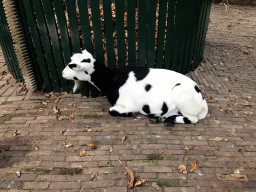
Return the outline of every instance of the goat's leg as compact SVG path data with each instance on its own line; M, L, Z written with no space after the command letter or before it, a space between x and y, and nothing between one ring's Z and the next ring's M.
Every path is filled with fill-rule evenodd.
M164 122L166 126L169 126L176 123L180 123L187 124L196 123L198 122L198 118L195 116L189 116L182 114L184 115L174 115L167 118L166 118Z
M133 115L132 111L128 110L125 106L121 105L116 105L112 107L109 109L109 114L113 116L117 116L130 117Z

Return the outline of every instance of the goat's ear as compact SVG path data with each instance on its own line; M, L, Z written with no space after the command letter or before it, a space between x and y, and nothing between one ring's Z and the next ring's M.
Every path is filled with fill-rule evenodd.
M69 64L68 67L73 70L81 70L81 65L75 64Z
M85 49L81 52L84 54L89 54L87 53L91 54Z

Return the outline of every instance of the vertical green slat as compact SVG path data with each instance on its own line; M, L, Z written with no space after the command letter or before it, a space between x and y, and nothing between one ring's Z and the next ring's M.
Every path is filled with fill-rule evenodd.
M88 13L87 0L78 0L78 4L80 17L81 26L83 38L83 44L85 49L92 54L93 54L92 44L91 39L90 29Z
M108 61L108 67L112 68L116 68L116 63L114 49L113 31L112 16L112 10L111 5L112 1L110 0L103 0L103 4L104 18L104 27L106 38L107 55Z
M171 64L172 52L174 40L174 17L176 13L175 9L176 3L176 1L174 0L168 0L168 12L167 27L166 44L165 54L164 67L166 69L170 69Z
M188 17L190 17L190 22L186 22L186 29L185 29L187 33L186 40L186 45L184 54L185 56L183 61L185 65L183 65L182 74L185 74L189 72L188 69L191 64L191 60L189 60L189 54L191 46L192 39L193 33L193 25L195 19L194 16L194 12L196 11L195 2L196 1L189 1L188 4L189 9L187 9ZM193 22L191 22L192 20Z
M138 61L139 59L138 64L140 66L145 66L146 43L146 9L147 9L146 4L146 0L139 0L138 3Z
M44 11L46 18L47 23L48 25L48 29L51 40L52 50L55 57L55 61L57 66L58 73L63 91L67 91L69 90L67 80L64 79L61 74L62 74L62 70L64 69L64 63L58 38L56 25L54 17L52 4L51 0L42 0Z
M156 68L162 68L163 57L164 45L165 28L166 16L167 4L167 0L160 0L159 3L159 13L158 26L158 30L157 47L157 53Z
M94 37L95 49L96 57L97 61L102 62L100 63L104 64L103 44L102 43L102 34L100 18L99 1L100 0L93 0L95 1L90 1L91 7L92 17L93 29Z
M56 68L52 50L48 32L46 26L44 15L41 2L40 0L33 0L33 5L36 16L36 18L38 22L39 29L41 36L42 39L42 43L44 47L45 54L47 61L48 66L52 81L55 93L60 91L60 85L58 75Z
M32 66L35 78L37 85L37 89L42 89L43 87L43 81L42 74L40 70L40 67L37 60L35 50L33 44L33 42L31 38L26 16L25 11L23 4L23 1L16 1L16 4L20 19L22 28L23 30L24 37L26 40L27 47L28 49L28 53L31 60L31 63L35 63L34 64L30 66Z
M45 61L43 54L43 51L41 45L40 39L39 39L36 25L35 18L32 16L34 15L31 7L31 2L28 0L24 0L24 6L27 18L28 23L30 27L31 35L33 39L34 44L37 55L38 61L41 69L42 75L45 85L46 90L47 92L51 92L52 90L48 74Z
M148 24L147 41L148 46L147 53L147 64L149 68L154 68L155 54L155 34L156 16L156 8L157 0L149 0L149 8L148 13L149 11L148 18Z
M100 63L104 64L103 43L102 45L102 35L101 24L100 19L99 0L93 0L95 1L90 1L92 17L93 28L94 38L95 48L96 58ZM90 85L91 95L93 97L95 97L99 95L99 93L97 89L94 86Z
M73 51L76 53L81 53L80 46L79 36L78 32L78 28L76 16L75 1L76 0L67 0L66 3L68 16L70 28L71 38L73 47Z
M210 12L212 3L212 0L207 0L206 12L204 13L205 15L204 27L203 31L202 40L200 44L201 45L200 49L200 53L199 57L201 61L201 58L202 60L203 54L205 43L206 36L208 27L209 19Z
M134 0L128 0L127 3L127 22L128 40L128 61L129 65L136 65L136 46L135 29L135 11L136 1Z
M189 13L190 9L189 2L186 1L188 0L179 0L177 6L178 7L177 14L181 16L181 20L176 22L180 25L180 34L179 47L178 64L178 72L182 73L182 68L187 66L187 63L184 63L184 57L187 55L184 55L186 44L187 43L186 38L187 37L189 36L189 30L186 29L186 28L188 24Z
M193 69L198 65L197 61L198 62L199 44L201 39L201 32L203 20L204 18L203 19L203 14L205 7L205 1L203 0L200 3L201 7L200 8L200 12L198 22L198 27L196 33L196 40L195 47L193 55L193 62L192 69Z
M117 40L118 58L118 67L124 66L125 64L125 44L124 27L124 0L117 0L116 2L115 0L116 8L116 22Z
M195 50L195 46L197 42L198 39L197 38L198 32L197 34L199 23L199 18L201 9L199 7L198 9L198 4L201 4L201 0L200 1L200 3L199 0L197 1L195 1L195 9L193 17L194 18L193 21L194 19L193 26L193 32L191 37L192 41L191 39L191 44L189 50L188 67L187 71L191 71L193 68L193 63L194 63L193 59Z

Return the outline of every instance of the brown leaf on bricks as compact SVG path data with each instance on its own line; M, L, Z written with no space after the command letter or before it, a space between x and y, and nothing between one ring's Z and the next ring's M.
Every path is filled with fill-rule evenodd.
M141 185L145 183L151 179L140 179L139 181L135 183L134 187Z
M210 139L208 140L215 141L220 141L224 138L220 137L215 137L214 139Z
M108 174L110 172L104 171L103 174Z
M125 134L122 139L122 140L123 145L126 138L127 138L126 134Z
M213 98L213 96L207 96L204 98L205 100Z
M12 135L15 136L19 135L18 131L16 130L14 131L13 131Z
M44 102L41 104L46 105L47 105L47 102Z
M72 144L67 144L63 141L59 141L62 143L63 148L68 148L72 146Z
M211 116L209 112L206 117L209 118Z
M2 76L10 72L7 70L3 70L0 74L0 76Z
M190 150L186 147L183 147L183 150Z
M67 112L68 112L68 109L66 108L62 109Z
M60 99L58 96L55 100L56 103L58 103Z
M93 130L89 128L85 128L84 131L87 132L91 132Z
M231 174L229 175L235 178L243 178L245 176L238 174Z
M96 132L102 132L103 129L99 130L96 130Z
M119 160L120 164L125 168L129 175L129 179L130 178L128 182L128 186L129 190L131 188L133 188L134 181L135 177L133 172L128 168Z
M6 80L3 85L8 85L9 84Z
M251 107L251 104L245 103L246 104L241 104L244 106Z
M218 173L214 174L218 177L222 177L223 179L224 176Z
M45 97L49 98L50 96L50 94L48 93L44 93Z
M44 111L44 110L45 109L41 108L40 107L39 112Z
M234 106L237 106L238 104L239 103L235 103Z
M70 114L71 119L74 119L74 115L75 114L71 113Z
M86 155L86 150L82 151L79 153L80 158L81 157Z
M59 109L58 111L56 104L53 108L53 112L57 114L59 114Z
M249 122L253 122L255 121L245 115L244 116Z
M221 112L226 113L228 112L227 109L220 109Z
M110 153L113 151L113 147L110 148Z
M248 50L240 50L245 54L251 54L251 50L247 51Z
M61 92L61 95L67 95L67 92Z
M248 115L250 113L246 112L242 112L243 114Z
M253 45L246 45L247 48L255 48L255 46Z
M199 160L196 159L191 162L191 167L190 172L192 172L197 169L198 169L197 162Z
M92 179L97 177L97 175L98 175L96 171L92 174L90 181L91 179L92 181Z
M62 120L70 120L72 122L74 121L69 117L65 116L61 116L57 119Z
M181 173L187 174L186 167L185 165L179 165L179 167L178 168Z
M94 150L98 147L94 144L87 144L88 148L89 146L91 150Z
M80 99L87 98L86 96L81 96Z

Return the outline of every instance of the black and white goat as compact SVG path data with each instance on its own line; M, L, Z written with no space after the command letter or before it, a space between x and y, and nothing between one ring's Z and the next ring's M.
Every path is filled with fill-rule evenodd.
M71 57L71 61L65 68L62 73L63 78L75 81L73 92L79 87L79 81L87 81L92 84L104 94L106 95L109 101L114 106L109 109L110 116L132 116L132 113L136 112L163 120L166 124L181 123L197 123L199 119L205 118L208 112L208 107L197 84L189 78L179 73L170 70L146 68L142 67L132 66L123 67L115 69L109 69L97 62L88 51L85 50L80 53L76 53Z

